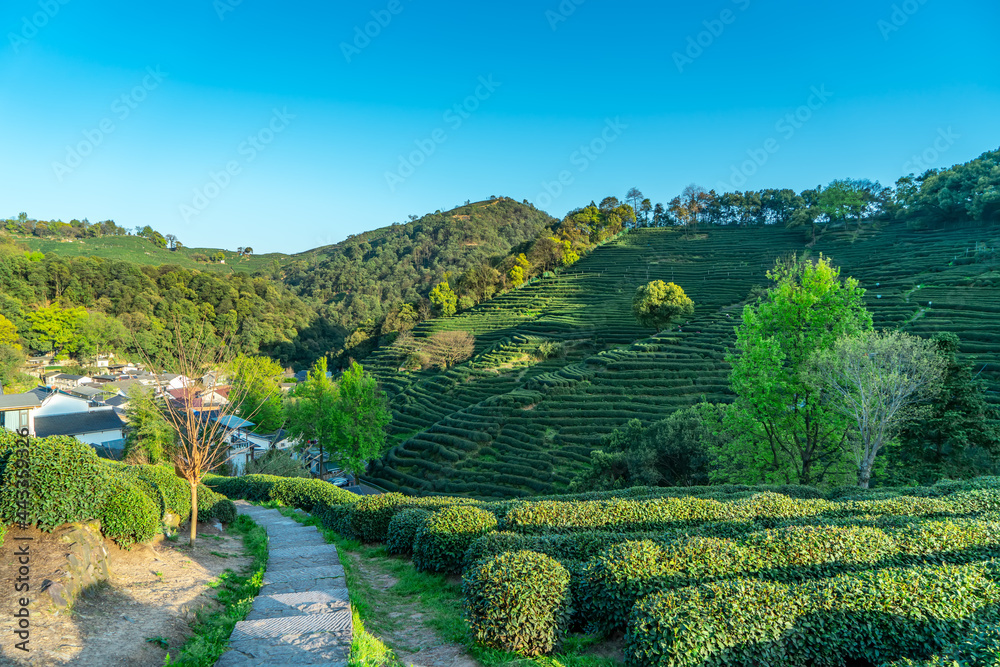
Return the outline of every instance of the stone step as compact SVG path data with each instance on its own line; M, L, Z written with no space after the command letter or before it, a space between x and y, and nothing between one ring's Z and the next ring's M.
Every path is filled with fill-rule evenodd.
M294 634L256 639L237 639L230 642L230 650L216 663L216 667L245 667L258 666L276 667L280 665L342 665L346 666L350 655L350 624L345 631L335 632L316 632L304 634Z
M351 612L344 609L333 613L303 615L241 621L236 624L230 639L232 644L244 640L282 638L282 644L287 637L312 635L317 633L335 636L347 636L349 647L352 624Z
M272 571L269 566L263 577L263 585L279 583L291 581L298 581L308 579L341 578L345 577L342 565L327 565L302 568L297 568L283 569Z
M269 549L270 561L291 556L316 556L325 557L328 553L339 560L338 553L335 545L327 543L320 545L302 547L296 546L283 546L278 543L272 543L272 548Z
M349 596L347 588L308 591L307 592L269 595L258 596L255 600L251 611L246 618L247 621L310 614L324 614L337 613L345 611L350 612Z
M265 585L261 587L260 595L271 595L306 592L317 590L322 590L346 586L346 578L342 577L326 577L324 578L304 579L283 581Z
M303 548L317 546L324 546L328 544L322 536L315 532L297 532L295 533L283 533L275 535L268 535L269 541L269 545L281 545L284 547L298 547Z

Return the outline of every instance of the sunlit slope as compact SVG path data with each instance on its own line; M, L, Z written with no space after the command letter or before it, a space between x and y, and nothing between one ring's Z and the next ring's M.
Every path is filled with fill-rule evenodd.
M649 423L705 396L710 401L730 401L724 351L732 346L743 303L752 287L766 284L766 273L777 257L805 250L801 232L768 228L710 228L688 237L675 229L640 230L599 249L565 273L502 296L467 313L426 323L413 333L420 338L442 329L466 329L477 336L476 358L446 372L400 373L400 359L389 350L379 351L369 365L392 395L394 448L375 468L371 479L388 488L415 493L452 493L479 496L520 495L561 490L604 436L634 417ZM899 327L923 335L952 330L963 339L963 353L975 357L995 402L1000 396L1000 274L993 249L1000 235L997 227L919 231L895 225L879 231L822 240L808 251L825 254L863 284L878 327ZM697 304L694 317L658 335L635 324L630 308L634 288L654 278L679 283ZM562 343L563 353L539 361L539 343Z

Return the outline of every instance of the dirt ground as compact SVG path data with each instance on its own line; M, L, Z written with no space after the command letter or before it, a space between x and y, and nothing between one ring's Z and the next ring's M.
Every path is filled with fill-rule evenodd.
M188 623L194 610L212 602L214 591L206 585L228 568L238 571L251 562L245 557L241 538L228 536L209 524L199 524L199 539L193 553L187 546L186 528L182 528L178 541L132 547L131 551L122 550L107 541L111 578L108 584L87 592L74 603L69 611L39 613L31 618L30 652L26 655L14 647L12 612L15 604L13 588L12 535L23 534L12 528L0 550L0 665L31 665L41 667L72 665L76 667L139 667L162 665L168 650L174 657L190 633ZM33 530L32 597L40 596L37 586L44 578L55 579L68 550L48 534ZM149 641L157 638L163 640L168 648Z
M463 645L444 643L435 631L427 626L423 621L423 614L419 612L416 606L400 605L387 615L393 620L388 631L376 633L379 639L391 647L400 661L405 665L415 667L480 667L478 662L467 655ZM356 562L359 569L371 587L380 590L387 590L398 583L395 578L365 565L363 558L358 558Z

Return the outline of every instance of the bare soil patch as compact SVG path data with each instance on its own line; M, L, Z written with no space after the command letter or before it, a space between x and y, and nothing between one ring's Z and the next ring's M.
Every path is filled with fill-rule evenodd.
M1 548L0 575L0 633L4 638L0 648L0 665L30 665L42 667L69 665L77 667L139 667L162 665L168 651L174 656L190 634L189 622L195 610L213 602L214 590L207 585L228 568L238 571L249 564L240 536L231 537L208 524L199 524L199 539L193 552L187 546L187 537L183 529L177 542L165 541L155 545L140 545L127 552L107 541L111 579L107 584L84 593L67 612L41 611L31 618L30 652L26 656L13 647L11 615L15 601L10 593L12 536L21 532L13 528ZM31 596L37 599L42 595L38 590L43 578L58 578L60 564L64 562L66 546L45 533L34 531ZM166 642L168 649L146 640L160 638Z

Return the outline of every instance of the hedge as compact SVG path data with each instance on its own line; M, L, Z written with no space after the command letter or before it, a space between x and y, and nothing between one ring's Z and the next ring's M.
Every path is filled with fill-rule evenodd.
M394 515L389 524L387 531L387 537L385 542L386 550L389 554L408 555L413 552L417 531L432 513L425 510L413 508L404 510Z
M1000 663L1000 628L988 625L984 625L974 628L970 635L962 638L955 643L946 647L940 654L925 660L906 658L886 665L883 667L993 667Z
M917 566L936 561L967 561L992 555L1000 543L1000 522L929 521L889 532L866 526L795 526L753 533L738 541L705 537L693 537L665 543L648 540L622 542L611 546L584 567L581 594L577 602L584 617L606 629L624 629L632 606L638 599L653 592L687 586L706 580L754 574L773 581L796 582L811 578L841 574L875 565Z
M121 547L128 548L134 544L145 542L153 538L160 530L160 516L159 509L153 500L128 480L126 476L119 474L113 474L108 477L105 489L106 495L99 514L103 535L112 539Z
M353 505L351 512L351 527L355 536L363 542L386 542L389 524L395 514L406 509L418 508L430 511L450 506L461 505L475 506L481 504L476 501L464 498L438 496L434 497L411 497L398 493L381 494L365 496Z
M178 477L172 468L158 465L128 465L121 469L131 482L147 492L154 501L159 506L161 518L168 511L183 519L190 517L191 505L190 486L188 482Z
M239 477L213 476L205 476L204 484L227 497L260 502L273 501L307 511L311 511L320 504L333 505L356 502L358 496L323 480L304 478L289 478L267 475L246 475Z
M66 522L89 520L99 517L109 474L92 447L73 438L59 436L32 439L27 469L30 478L28 502L29 523L47 531ZM0 521L10 524L18 523L17 490L18 473L24 469L18 467L19 461L11 460L16 440L11 433L0 429L5 435L0 441L0 456L3 470L0 474Z
M625 656L628 664L679 667L700 665L757 666L839 665L851 659L879 664L890 657L919 657L956 642L979 622L996 622L1000 588L994 581L994 564L957 566L947 565L918 568L893 568L793 585L749 579L736 579L652 594L638 602L632 610L625 639Z
M424 571L455 573L460 573L466 551L475 539L497 528L497 518L490 512L473 507L453 505L434 513L423 522L417 530L413 550L413 561L417 570Z
M331 529L348 539L353 539L355 536L351 528L351 512L352 504L348 503L333 505L322 504L313 509L312 513L320 522L325 528Z
M463 605L473 638L481 644L492 648L534 656L550 653L559 647L567 631L572 614L570 591L570 574L562 565L547 556L529 551L518 551L500 555L473 568L463 577Z
M198 521L208 521L215 518L224 523L230 523L236 519L237 513L235 504L223 495L216 492L200 483L197 489L198 511Z

